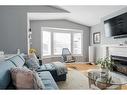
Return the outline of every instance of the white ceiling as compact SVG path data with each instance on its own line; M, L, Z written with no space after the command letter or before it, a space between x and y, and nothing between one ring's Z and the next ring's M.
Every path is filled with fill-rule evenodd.
M127 6L119 6L121 5L117 6L116 5L112 6L114 5L110 6L99 6L101 5L97 6L98 5L94 6L81 5L75 6L77 5L71 5L69 6L57 6L57 8L61 8L70 12L71 13L29 13L28 16L30 19L31 20L43 20L58 19L65 19L75 22L85 25L90 26L96 25L96 24L100 23L100 19L105 16L110 14L123 8Z

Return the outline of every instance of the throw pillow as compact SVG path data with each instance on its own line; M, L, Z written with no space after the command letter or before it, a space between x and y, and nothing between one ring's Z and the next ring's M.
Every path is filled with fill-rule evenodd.
M29 57L30 58L34 58L39 64L39 61L35 53L32 53L28 55Z
M33 72L30 70L26 68L22 68L16 67L14 68L13 68L10 70L13 84L17 89L33 89L34 88L33 85L33 81L34 83L33 78Z
M72 57L73 56L69 55L65 58L68 60L65 61L70 62L71 62L72 58Z
M13 84L17 89L44 89L44 85L41 80L38 74L34 71L32 71L26 68L22 68L16 67L17 68L13 68L10 70L12 78Z
M39 68L40 68L39 63L33 58L29 58L26 60L26 64L28 68L36 70Z

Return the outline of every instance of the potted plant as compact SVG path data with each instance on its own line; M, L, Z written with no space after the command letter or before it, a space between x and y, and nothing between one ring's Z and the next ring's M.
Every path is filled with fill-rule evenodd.
M114 62L112 61L107 57L108 58L101 58L97 60L96 64L97 64L101 66L101 75L105 77L108 76L108 72L112 70L113 70Z
M29 51L30 54L35 53L36 53L36 49L32 48L30 48Z
M101 89L106 89L106 88L111 86L112 84L111 85L112 77L108 77L110 78L101 79L103 78L98 78L95 83L96 86Z
M114 62L107 57L105 58L101 58L97 60L96 64L100 65L102 70L103 69L113 70Z
M100 88L104 89L105 88L109 86L110 86L110 82L112 81L112 77L110 76L109 75L109 71L112 71L113 70L114 62L107 57L108 58L101 58L97 60L96 64L100 65L101 68L100 79L99 81L103 81L101 82L97 82L97 84L99 87ZM97 80L97 81L98 81L99 80Z
M33 48L30 48L29 51L29 57L32 58L30 57L35 57L36 59L36 54L37 50Z

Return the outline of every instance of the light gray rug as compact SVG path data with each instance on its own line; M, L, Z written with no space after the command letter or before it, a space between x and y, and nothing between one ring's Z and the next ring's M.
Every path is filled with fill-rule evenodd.
M67 80L65 81L57 82L57 84L59 88L59 89L64 90L85 90L89 89L88 82L88 78L80 72L78 70L70 69L68 72L67 76Z
M88 79L86 75L88 75L86 73L82 73L75 69L69 69L68 72L67 77L67 79L68 80L64 81L57 82L57 84L60 90L101 90L99 88L94 85L91 85L91 88L89 88L89 84ZM112 86L112 87L107 89L107 90L111 89L109 90L116 89L118 88L118 86L114 87L116 86Z

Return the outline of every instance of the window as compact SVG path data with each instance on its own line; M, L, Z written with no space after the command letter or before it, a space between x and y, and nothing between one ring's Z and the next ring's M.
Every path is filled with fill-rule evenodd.
M43 56L50 55L51 55L51 33L46 31L43 31L43 35L42 33L43 37Z
M62 54L62 49L64 48L68 48L71 52L71 34L69 33L54 33L54 37L53 35L54 41L53 39L54 45L54 55L58 55Z
M73 54L82 54L82 43L81 45L82 41L82 38L81 33L73 33Z
M43 28L42 33L42 56L54 56L61 55L62 53L62 49L64 48L68 48L72 54L78 55L82 55L82 32L80 29L79 31L77 30L72 31L74 30L63 29L65 30L57 29L47 28Z

